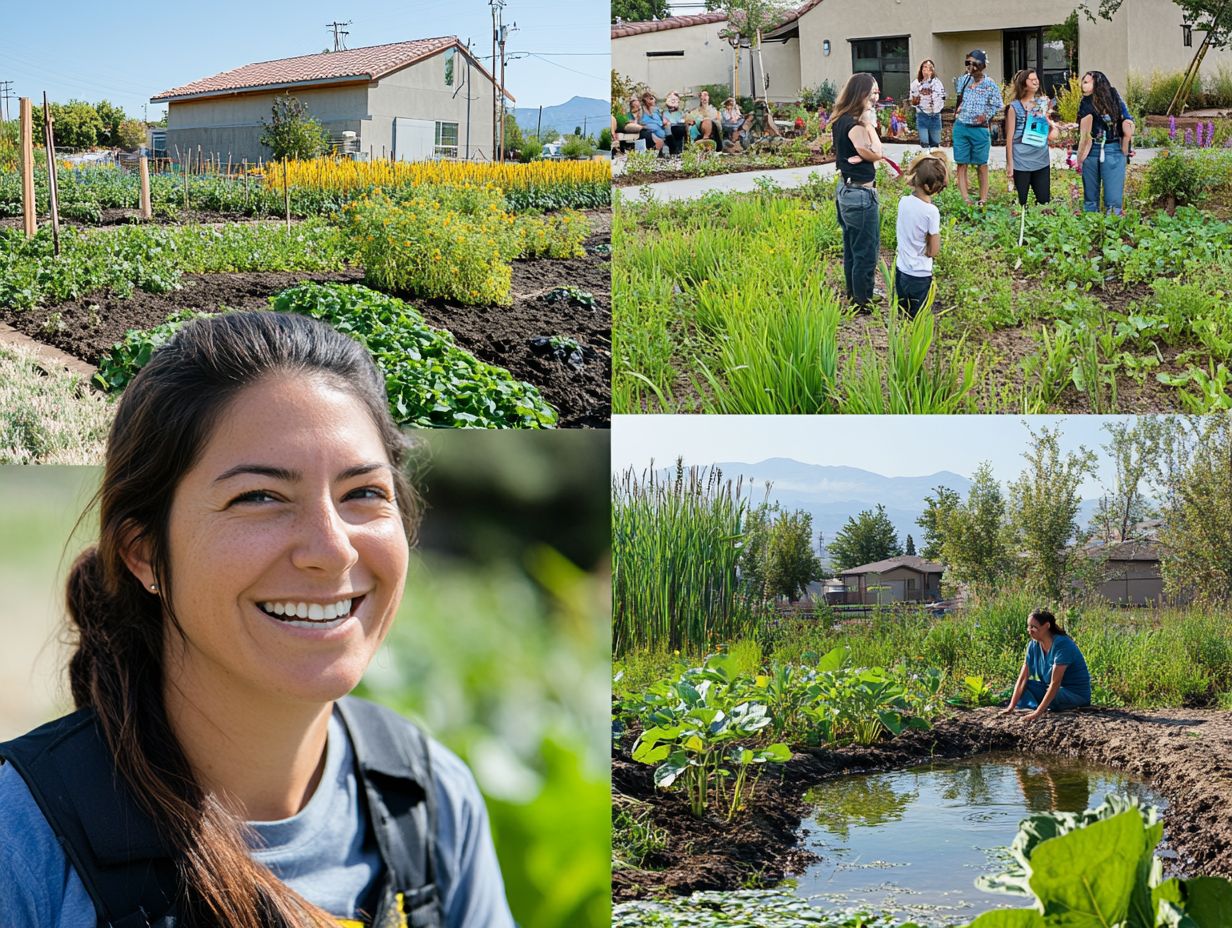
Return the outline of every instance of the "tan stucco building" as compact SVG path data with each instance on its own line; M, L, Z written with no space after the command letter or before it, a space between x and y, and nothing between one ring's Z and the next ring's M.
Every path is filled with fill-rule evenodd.
M453 35L250 64L152 96L151 102L168 104L166 149L170 155L197 150L235 162L270 157L270 150L259 142L276 97L289 93L296 97L339 145L344 144L360 158L389 156L401 161L446 158L491 161L493 154L493 79Z
M809 0L764 37L764 74L757 74L772 101L798 100L801 87L814 87L829 79L838 88L856 71L877 73L884 97L902 98L922 59L934 60L952 103L955 77L960 75L965 54L976 47L988 53L988 76L1006 82L1020 67L1036 68L1047 85L1069 77L1062 44L1043 39L1046 28L1063 22L1075 8L1074 0L1040 0L1027 4L990 3L971 0ZM611 27L613 69L662 92L731 80L733 49L717 35L724 25L721 13L671 18L652 23L619 24ZM1184 71L1202 41L1201 33L1191 31L1192 46L1184 45L1183 11L1170 0L1126 0L1111 21L1079 19L1078 71L1102 70L1123 93L1129 73L1147 78L1151 73ZM1232 66L1232 51L1209 51L1202 64L1204 77ZM741 93L748 94L749 54L746 48L742 56Z
M940 599L940 584L944 569L943 565L928 561L916 555L904 555L851 568L840 573L840 577L846 590L846 603L870 605L898 602L932 602Z

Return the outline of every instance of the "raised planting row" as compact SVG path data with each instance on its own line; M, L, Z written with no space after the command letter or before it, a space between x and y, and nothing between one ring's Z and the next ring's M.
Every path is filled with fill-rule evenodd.
M440 162L406 163L320 160L288 163L287 170L291 214L298 218L334 213L347 203L380 189L392 195L421 186L490 185L500 190L506 208L514 212L604 208L610 205L610 166L605 162L540 162L524 165ZM190 175L186 188L183 174L154 174L150 179L152 208L156 218L173 219L186 209L201 212L258 217L281 217L286 214L281 163L258 170L253 166L246 177L235 164L236 176L214 174ZM109 210L138 210L140 192L138 175L113 166L86 166L58 171L58 201L61 217L88 224L105 221ZM0 217L21 217L21 176L15 171L0 172ZM45 172L35 175L38 214L46 217L49 209Z
M909 322L888 305L872 317L858 316L843 298L842 239L833 201L833 182L818 179L792 193L768 190L746 195L709 195L690 203L618 203L614 221L615 411L619 413L697 411L731 413L866 413L1210 411L1231 408L1232 356L1232 223L1190 207L1170 215L1145 204L1122 217L1082 214L1069 176L1054 171L1052 205L1028 208L1023 246L1017 245L1021 216L1016 201L1000 191L986 208L965 207L952 187L935 198L943 219L941 255L936 259L933 309ZM893 273L897 203L906 187L881 178L882 274ZM991 189L1005 191L1004 173L993 171Z
M698 667L679 666L670 677L620 699L615 706L614 731L641 730L629 753L635 762L655 766L654 783L663 790L677 785L685 791L691 813L699 818L717 804L729 822L740 811L759 778L759 765L789 761L793 746L870 744L908 729L928 729L930 719L943 708L938 697L943 675L935 671L908 674L898 670L850 667L848 648L836 648L808 666L772 663L765 673L748 671L732 655L719 653Z
M479 361L469 352L457 346L449 333L429 327L417 309L394 297L357 285L307 283L285 290L272 300L275 311L302 313L324 321L363 344L371 352L385 376L391 411L398 424L419 427L509 428L553 428L558 416L532 385L516 380L504 369ZM185 322L202 314L189 313L176 316L152 330L132 331L102 359L96 379L99 386L112 391L121 390L150 358Z

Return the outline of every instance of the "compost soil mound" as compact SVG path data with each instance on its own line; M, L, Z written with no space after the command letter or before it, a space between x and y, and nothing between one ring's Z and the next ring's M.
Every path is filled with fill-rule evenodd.
M964 757L994 751L1016 751L1031 755L1052 754L1109 766L1144 781L1168 800L1165 822L1170 847L1179 855L1174 867L1182 874L1232 877L1232 712L1196 709L1150 710L1090 710L1048 715L1032 723L1023 722L1023 714L1003 716L994 708L947 716L926 732L911 732L873 746L801 752L779 770L765 773L749 806L729 824L713 812L701 821L692 818L683 795L654 791L651 767L635 763L628 757L629 742L613 758L614 811L633 799L649 805L655 826L667 832L668 846L641 869L620 868L613 872L613 897L616 902L658 894L739 888L752 879L771 884L800 871L816 857L797 846L797 831L809 808L803 797L808 788L827 778L916 766L934 759Z
M532 383L559 413L558 427L608 428L610 421L611 340L610 255L610 210L587 213L595 230L586 242L587 257L567 260L541 259L514 261L512 274L513 306L468 306L408 298L432 326L450 331L457 343L484 361L508 369L514 377ZM136 290L127 299L105 291L73 301L21 311L0 307L0 319L35 339L61 349L93 365L130 329L146 329L162 324L171 313L186 309L215 313L221 308L267 310L270 298L286 288L306 280L362 283L363 270L353 269L336 273L272 272L184 275L181 289L162 295ZM535 347L536 337L566 336L577 341L582 350L575 362ZM550 298L553 290L569 285L594 296L594 307L580 306L573 301Z

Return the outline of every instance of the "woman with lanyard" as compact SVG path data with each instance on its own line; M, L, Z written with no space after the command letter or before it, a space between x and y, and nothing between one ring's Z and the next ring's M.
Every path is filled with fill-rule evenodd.
M1012 100L1006 110L1007 177L1017 192L1021 207L1026 207L1028 190L1033 190L1038 205L1050 202L1050 158L1049 141L1057 137L1058 132L1049 115L1049 98L1040 94L1040 80L1034 68L1017 71L1012 82Z
M930 59L926 59L921 62L917 72L917 79L911 83L910 96L912 105L916 108L916 127L921 147L927 149L941 146L941 112L944 106L945 96L944 84L936 77L934 62Z
M1104 207L1110 212L1121 214L1126 166L1129 158L1133 134L1133 121L1122 99L1102 71L1090 71L1083 76L1081 85L1084 96L1079 106L1080 142L1076 166L1083 176L1083 212L1097 212L1100 207L1100 189L1102 185Z
M836 189L838 221L843 234L843 266L847 296L859 308L867 310L876 297L884 296L874 289L876 265L879 253L879 199L875 188L876 162L883 159L880 141L876 131L875 107L879 98L878 84L872 74L858 73L852 76L843 87L835 104L830 125L832 133L837 168L841 177Z

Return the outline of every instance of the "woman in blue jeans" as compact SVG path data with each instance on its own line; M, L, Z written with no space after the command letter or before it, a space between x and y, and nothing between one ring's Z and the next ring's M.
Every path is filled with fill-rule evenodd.
M1122 99L1102 71L1089 71L1082 77L1081 87L1084 95L1078 110L1080 140L1076 167L1083 176L1083 211L1088 212L1100 211L1100 193L1102 188L1104 209L1118 215L1122 214L1125 173L1132 143L1134 123Z
M929 149L941 146L941 112L944 106L945 88L941 80L936 76L934 62L930 59L924 59L917 70L917 79L912 82L910 89L910 100L916 111L916 128L922 148Z
M1077 646L1049 610L1035 610L1028 617L1027 630L1031 640L1009 704L1002 712L1007 715L1018 709L1033 710L1024 718L1028 721L1036 720L1047 709L1058 710L1090 705L1091 699L1090 675L1084 658Z
M849 79L838 96L830 123L839 178L836 190L838 222L843 234L843 267L847 296L860 310L868 310L874 300L885 295L875 290L875 271L879 253L879 199L875 188L876 162L882 159L881 145L876 129L875 107L879 98L879 89L874 76L858 72Z

